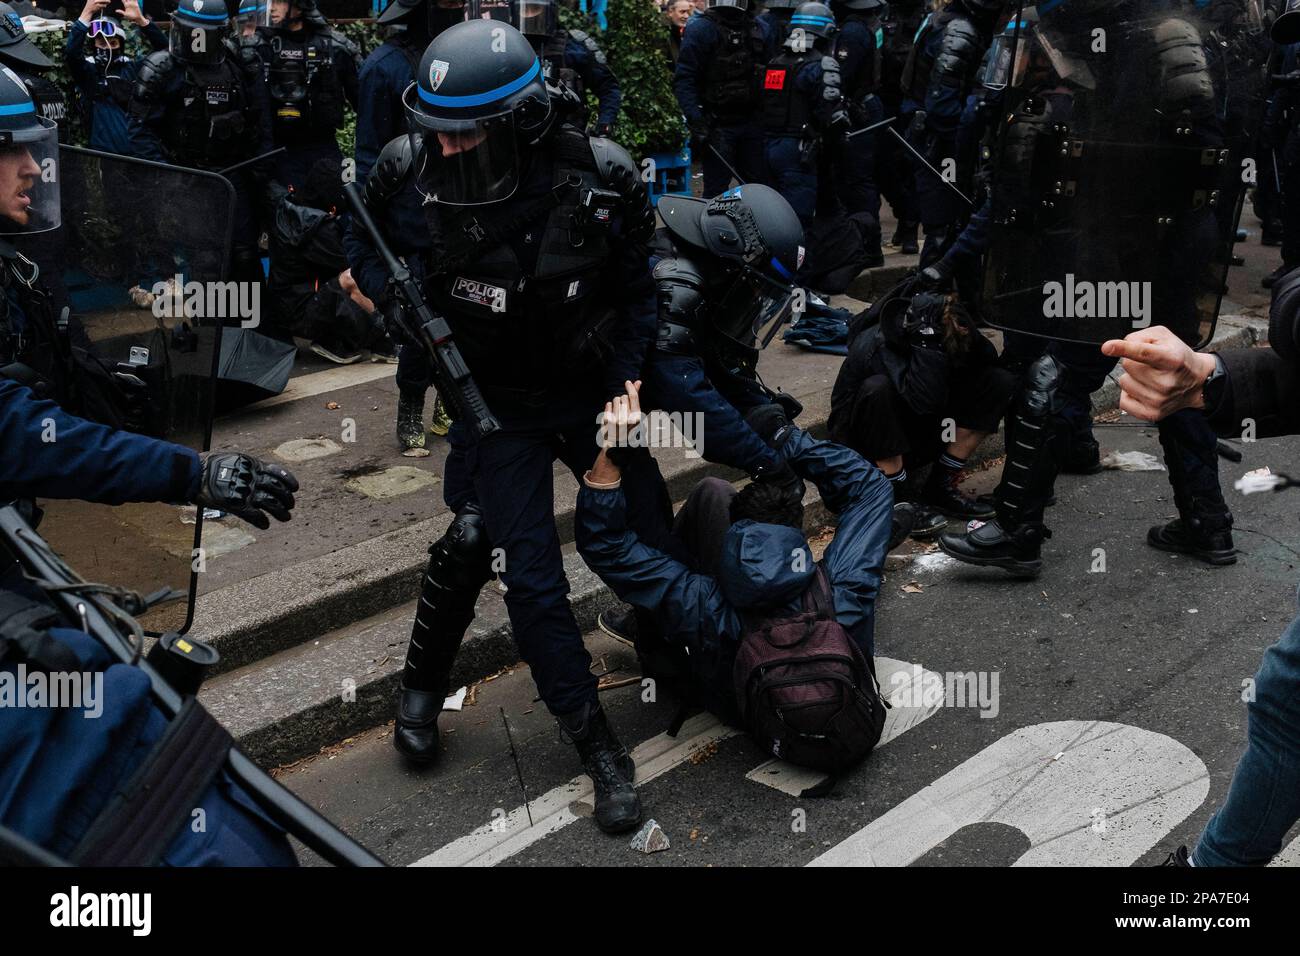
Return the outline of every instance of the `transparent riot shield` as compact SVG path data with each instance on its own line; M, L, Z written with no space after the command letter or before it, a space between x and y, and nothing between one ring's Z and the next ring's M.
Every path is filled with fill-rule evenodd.
M213 174L62 145L59 152L63 210L61 276L67 299L66 336L71 358L63 404L82 417L203 451L210 437L216 364L220 351L220 320L202 306L213 289L221 289L227 268L235 197L229 181ZM156 503L109 506L42 499L41 534L89 580L121 585L146 595L171 587L189 598L161 604L140 618L154 632L187 629L192 613L201 515L191 506Z
M1267 52L1263 28L1249 3L1139 2L1108 0L1062 0L1038 5L1036 19L1020 7L1012 76L993 148L991 199L982 214L988 216L990 243L985 263L984 317L997 328L1052 339L1096 343L1162 324L1198 347L1212 338L1228 276L1242 200L1254 177L1253 137L1262 108L1263 65Z

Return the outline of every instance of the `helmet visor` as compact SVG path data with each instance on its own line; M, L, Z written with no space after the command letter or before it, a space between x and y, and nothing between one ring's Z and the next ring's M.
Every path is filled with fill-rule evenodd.
M1031 35L1018 29L1013 32L1005 33L995 38L991 46L981 80L983 87L988 90L999 91L1006 89L1008 85L1017 86L1022 82L1030 57L1029 45L1032 41Z
M43 117L34 117L39 125L28 129L0 132L0 235L19 235L49 231L59 227L61 220L57 124Z
M472 119L454 120L432 116L412 106L411 99L418 94L413 82L405 95L408 119L419 185L431 201L449 205L478 205L502 201L513 194L518 185L520 164L517 133L513 113L509 111Z
M553 0L514 0L517 10L516 21L519 31L526 36L546 37L557 30L558 18Z
M169 51L182 62L204 64L220 63L224 56L223 38L228 32L225 25L218 28L208 28L188 25L173 17L169 40Z
M514 24L515 13L511 0L468 0L466 19L489 19Z
M715 327L725 336L746 349L764 349L780 329L793 315L794 287L776 282L755 269L746 266L741 268L732 282L719 298L716 310Z
M271 23L271 9L270 0L241 0L235 19L235 34L239 37L252 36L258 27L269 27Z

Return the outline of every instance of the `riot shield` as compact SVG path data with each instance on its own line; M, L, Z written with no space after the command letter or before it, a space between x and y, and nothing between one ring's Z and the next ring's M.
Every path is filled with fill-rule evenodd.
M207 289L220 288L227 269L235 198L231 183L217 175L62 145L60 150L63 214L63 275L69 309L66 325L70 377L60 403L82 417L203 451L208 445L213 414L213 382L220 345L221 320L204 307ZM152 632L187 629L192 614L195 576L194 550L198 545L202 518L193 507L156 503L109 506L43 499L42 535L89 579L124 586L146 595L169 587L189 597L160 605L140 619Z
M1266 34L1249 0L1204 4L1189 0L1059 0L1039 4L1036 18L1015 7L1015 66L994 145L991 196L987 207L990 240L983 285L984 319L995 327L1050 339L1096 343L1162 324L1198 348L1211 340L1225 289L1242 201L1254 178L1254 136L1262 110Z

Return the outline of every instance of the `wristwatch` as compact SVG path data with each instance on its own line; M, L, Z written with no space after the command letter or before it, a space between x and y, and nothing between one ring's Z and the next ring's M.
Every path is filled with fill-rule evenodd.
M1227 373L1222 359L1216 352L1215 357L1215 367L1202 386L1202 398L1205 410L1209 411L1217 407L1222 400L1224 388L1227 382Z

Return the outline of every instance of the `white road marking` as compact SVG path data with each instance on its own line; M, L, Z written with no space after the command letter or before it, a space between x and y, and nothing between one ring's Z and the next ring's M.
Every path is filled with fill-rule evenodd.
M529 827L527 810L522 805L499 820L485 825L415 862L412 866L492 866L579 819L569 808L574 801L592 802L594 792L589 777L582 775L529 803L534 823ZM740 731L724 725L710 714L703 713L686 720L676 739L662 733L632 750L637 766L636 783L642 786L688 759L695 750L734 735Z
M912 706L912 702L927 700L923 688L926 681L942 683L942 677L926 670L919 665L878 656L875 661L877 679L891 704L877 747L883 746L896 737L933 715L942 705L941 698L929 706ZM771 759L745 774L747 779L766 785L795 797L800 797L804 792L825 782L827 778L826 774L793 765L778 759Z
M384 363L363 363L352 365L332 367L321 371L291 378L284 391L279 394L219 417L218 421L228 420L286 403L375 381L395 375L396 365Z
M813 861L812 866L906 866L968 824L996 821L1020 829L1032 844L1014 865L1129 865L1145 853L1203 802L1210 784L1204 763L1184 745L1167 736L1121 724L1090 721L1065 721L1032 725L1007 735Z
M1300 867L1300 837L1297 837L1278 854L1268 865L1272 867Z

